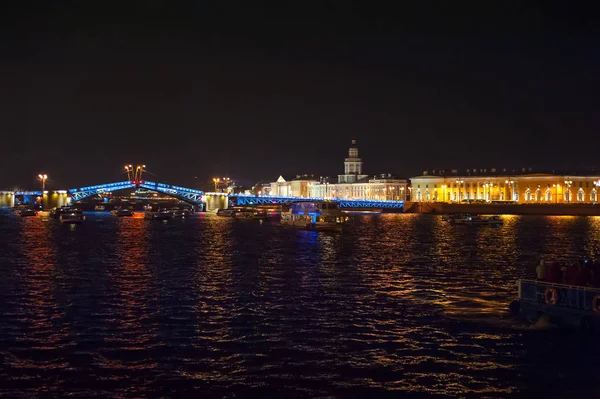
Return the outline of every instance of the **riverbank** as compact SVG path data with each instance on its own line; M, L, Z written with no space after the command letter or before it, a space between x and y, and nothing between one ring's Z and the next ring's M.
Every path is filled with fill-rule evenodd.
M466 204L444 203L410 202L406 202L404 209L405 213L431 213L440 214L463 213L486 214L503 214L526 215L559 215L582 216L600 216L600 204Z

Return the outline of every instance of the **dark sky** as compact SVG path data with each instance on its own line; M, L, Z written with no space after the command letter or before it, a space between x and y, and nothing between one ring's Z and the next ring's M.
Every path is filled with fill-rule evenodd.
M513 166L590 168L598 166L600 57L592 10L579 9L573 2L472 2L427 2L363 2L363 7L346 2L290 2L285 6L262 8L255 2L196 2L79 2L40 5L22 1L1 13L0 62L0 188L36 187L35 176L42 171L50 175L52 185L66 188L121 180L119 174L124 163L145 163L158 181L191 186L195 175L207 183L214 175L227 175L255 182L262 179L273 180L280 174L314 173L327 176L341 173L349 141L357 138L366 174L390 172L408 177L428 168Z

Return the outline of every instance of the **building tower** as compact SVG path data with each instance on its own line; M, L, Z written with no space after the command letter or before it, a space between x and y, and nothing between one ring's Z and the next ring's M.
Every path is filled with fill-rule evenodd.
M362 174L362 161L358 155L358 149L356 144L356 140L352 140L348 155L350 155L345 159L344 166L344 175L338 175L338 183L353 183L368 176Z

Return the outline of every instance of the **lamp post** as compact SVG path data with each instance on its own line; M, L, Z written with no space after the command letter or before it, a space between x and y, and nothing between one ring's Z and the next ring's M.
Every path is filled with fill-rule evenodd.
M214 188L215 192L218 192L218 185L220 181L220 179L218 178L213 178Z
M124 167L126 172L127 172L128 179L129 181L133 180L131 178L132 165L125 165Z
M45 208L44 207L43 201L44 199L45 187L45 183L48 177L47 174L39 174L38 176L42 183L42 187L41 202L41 209Z
M465 183L464 182L463 180L456 180L457 186L457 202L460 202L461 200L461 184Z
M514 181L512 180L505 180L505 184L507 185L507 189L509 184L510 184L510 195L511 193L510 200L513 201L514 199L514 185L513 187Z
M570 202L571 196L570 190L572 182L573 181L567 180L565 182L566 190L567 202L571 203Z
M42 183L42 195L44 194L45 188L45 183L48 177L47 174L39 174L38 176Z

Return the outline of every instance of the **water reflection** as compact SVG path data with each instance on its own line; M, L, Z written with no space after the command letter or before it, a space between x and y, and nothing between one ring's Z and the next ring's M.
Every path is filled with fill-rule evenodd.
M7 302L3 304L2 324L0 340L11 344L1 348L8 374L0 373L0 379L4 380L7 375L16 375L25 380L31 380L26 389L31 392L42 390L49 383L61 383L63 376L62 371L67 369L69 363L62 354L67 342L69 324L57 302L60 292L57 282L61 277L56 262L56 252L52 244L52 226L38 218L21 218L17 238L19 255L14 258L12 264L2 264L6 268L10 268L12 274L5 277L14 284L11 295L4 298ZM40 371L44 369L44 377L32 380ZM12 384L6 383L4 389L10 389Z
M116 218L98 215L72 230L52 220L7 218L0 226L0 316L1 396L22 392L25 379L32 394L42 389L77 392L83 396L183 396L201 392L205 395L304 396L379 396L392 391L459 396L506 396L516 393L528 394L544 391L548 375L561 375L560 382L576 394L589 393L588 387L595 383L591 366L600 360L600 349L593 341L580 350L567 343L578 339L530 329L506 317L506 306L516 296L515 279L532 276L539 258L566 260L570 257L598 255L600 218L504 216L503 227L450 225L435 215L355 215L349 230L341 234L323 234L206 215L160 224L138 218Z
M106 349L102 352L101 367L108 369L119 369L125 367L132 370L144 370L156 368L158 363L151 361L152 354L149 350L156 344L156 338L155 325L151 319L152 312L157 299L151 285L149 231L151 224L139 217L117 218L110 221L115 224L114 247L114 268L110 271L114 278L115 292L110 304L111 310L104 321L116 334L105 338ZM126 362L121 361L125 358Z

